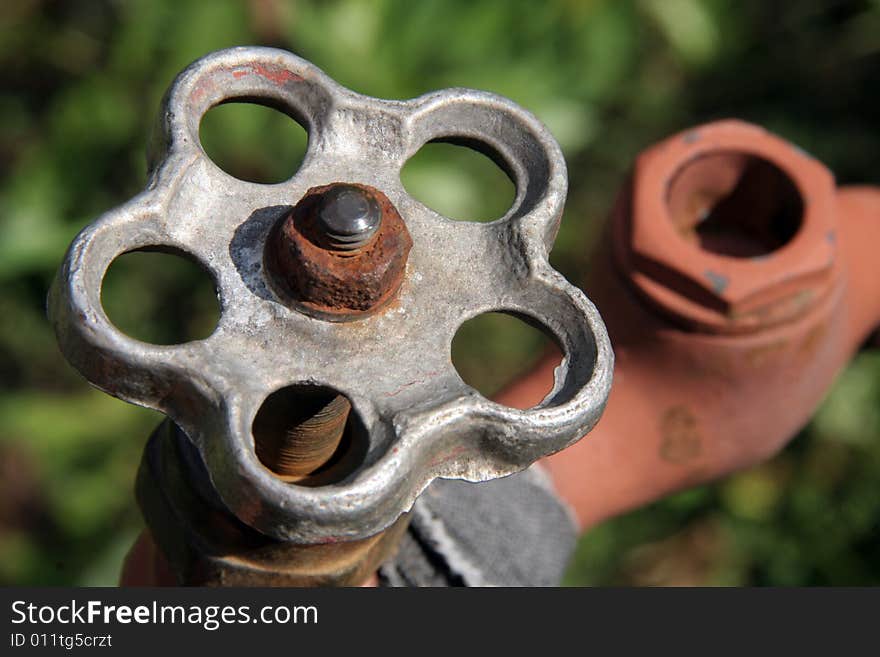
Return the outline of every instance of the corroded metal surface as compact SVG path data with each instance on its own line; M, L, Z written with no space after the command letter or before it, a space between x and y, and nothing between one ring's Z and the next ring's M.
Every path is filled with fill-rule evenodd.
M194 454L186 436L167 419L154 432L146 446L136 482L136 497L152 538L160 549L162 562L173 577L167 584L208 586L354 586L362 584L392 552L409 521L406 513L387 529L376 535L353 541L304 545L274 540L253 530L230 514L212 492L201 460Z
M201 456L217 497L242 523L276 539L312 544L369 538L396 521L436 476L481 481L520 471L537 459L568 446L591 429L602 412L610 388L613 358L606 331L595 308L581 292L550 267L547 258L559 226L567 186L564 160L557 144L538 120L507 99L477 91L451 88L407 101L382 101L345 90L312 65L287 52L263 48L236 48L209 55L182 72L167 94L150 157L151 175L146 191L87 226L73 242L50 293L49 311L64 355L97 387L125 400L162 411L181 427ZM269 285L262 261L269 231L312 188L340 181L370 185L385 194L404 220L413 244L395 301L369 317L347 322L326 322L290 307ZM148 345L123 334L110 323L100 303L101 281L110 263L121 254L141 248L162 248L194 258L214 278L223 309L216 331L204 340L169 346ZM255 452L251 425L268 395L292 384L316 384L348 397L363 440L356 465L340 481L309 487L283 482L261 463ZM546 329L565 354L548 397L531 410L516 410L488 400L462 381L449 358L452 337L465 320L492 310L516 314ZM290 114L308 129L310 146L300 170L286 182L267 186L238 180L221 171L200 148L199 120L213 105L237 99L266 104ZM458 141L490 153L512 178L518 191L512 207L504 216L489 224L450 221L409 196L400 182L400 169L426 142L439 139Z
M349 185L363 191L378 207L382 220L375 234L361 248L343 251L327 247L322 241L326 236L318 225L319 209L327 193L337 189L339 185L325 185L308 190L292 211L270 232L264 260L270 279L279 295L306 313L329 320L350 320L378 311L390 301L400 288L412 242L403 219L384 194L368 185Z
M310 393L309 388L301 388L295 395L275 396L265 403L255 419L252 429L257 455L261 462L286 481L303 483L304 479L329 463L342 444L351 407L345 396L318 392Z

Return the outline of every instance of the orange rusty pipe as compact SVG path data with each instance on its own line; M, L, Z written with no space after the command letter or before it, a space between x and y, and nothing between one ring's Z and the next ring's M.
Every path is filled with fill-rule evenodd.
M880 242L880 188L836 188L829 170L802 151L753 125L723 120L669 138L640 155L617 204L586 281L585 290L598 307L608 327L616 353L615 380L605 414L588 438L545 461L561 494L572 504L584 528L673 491L701 483L764 459L778 451L808 421L837 374L880 320L880 267L874 252ZM549 353L531 374L499 394L499 401L524 408L535 404L549 388L558 355Z
M854 346L858 346L867 335L877 328L880 318L880 266L878 262L878 250L880 246L880 188L864 186L850 186L839 189L837 196L842 258L847 264L847 296L850 301L848 331Z

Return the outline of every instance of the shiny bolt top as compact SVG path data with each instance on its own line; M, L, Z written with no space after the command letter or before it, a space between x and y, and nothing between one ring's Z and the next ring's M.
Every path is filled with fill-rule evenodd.
M357 187L346 185L338 185L324 194L318 211L319 227L323 230L329 247L334 249L346 251L358 249L367 244L375 234L381 222L381 212L377 203L367 194Z

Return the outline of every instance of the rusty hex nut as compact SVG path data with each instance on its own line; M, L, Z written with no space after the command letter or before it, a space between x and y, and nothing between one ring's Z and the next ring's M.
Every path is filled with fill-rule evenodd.
M364 185L349 183L334 183L310 189L291 211L272 230L266 243L265 264L275 291L295 307L313 316L338 321L366 316L379 310L393 298L402 282L412 241L403 220L388 198L377 189ZM320 212L326 196L335 193L342 186L359 190L381 211L381 222L363 245L356 249L343 248L331 241L322 227Z
M801 315L828 293L839 272L835 239L835 186L833 176L823 165L798 148L756 126L738 121L720 121L691 129L653 146L638 157L629 181L619 197L612 220L615 261L639 293L673 320L693 329L719 333L742 333L789 321Z

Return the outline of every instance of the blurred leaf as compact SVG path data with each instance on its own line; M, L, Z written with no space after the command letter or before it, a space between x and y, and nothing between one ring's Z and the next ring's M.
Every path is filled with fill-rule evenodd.
M505 173L485 155L465 147L446 143L428 143L407 162L400 175L404 187L415 198L448 218L470 221L492 221L501 217L510 209L515 198L515 187Z
M827 439L857 445L877 445L880 441L880 351L861 353L841 375L834 388L818 411L814 419L816 430Z
M700 0L644 0L642 4L646 11L655 21L675 50L676 54L689 66L705 66L718 54L720 37L719 28L716 24L712 15L707 10L704 2Z

